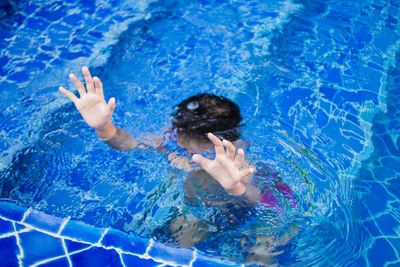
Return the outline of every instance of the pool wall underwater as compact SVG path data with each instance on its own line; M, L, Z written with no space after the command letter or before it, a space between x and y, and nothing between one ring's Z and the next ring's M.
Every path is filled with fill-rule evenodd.
M2 266L84 266L168 266L172 265L189 266L225 266L234 265L234 263L224 260L212 258L197 253L193 250L181 248L168 247L157 241L142 238L129 235L118 230L96 228L78 221L62 219L39 212L21 207L14 203L1 201L0 206L1 213L0 224L1 260Z
M139 55L154 57L155 73L140 73L138 81L126 86L137 91L120 95L135 101L122 100L118 123L127 124L137 118L133 110L146 111L152 102L138 96L174 99L177 94L190 95L193 91L181 92L172 88L198 87L207 80L200 90L209 90L215 84L225 96L237 99L249 118L267 110L276 117L274 127L286 129L286 135L322 159L328 172L336 173L333 179L323 178L314 184L322 188L311 217L319 215L332 216L330 220L308 218L308 227L285 248L285 252L276 260L283 266L400 266L400 22L400 2L371 0L362 2L332 1L271 1L265 5L272 9L261 14L265 21L248 21L237 28L254 29L236 33L247 42L248 54L240 45L231 49L242 53L226 56L236 69L229 65L194 65L185 73L176 68L163 69L166 63L158 59L159 55L142 53L140 44L147 42L156 46L157 41L146 35L146 29L158 24L162 32L163 18L184 17L190 25L203 26L202 16L185 17L183 10L191 1L10 1L1 3L0 36L0 89L2 93L0 104L1 197L0 206L0 260L3 266L228 266L243 265L218 257L213 257L202 251L168 246L154 239L122 231L118 221L111 227L103 227L107 222L90 222L92 213L75 219L65 215L69 212L61 209L62 201L69 202L68 198L60 198L60 209L49 212L50 208L38 200L52 186L50 181L40 181L33 169L41 169L50 177L53 170L45 165L62 160L64 156L44 162L22 154L32 150L44 153L67 150L83 159L89 158L87 151L94 151L101 145L88 128L78 142L76 135L83 126L60 125L67 115L76 120L78 115L70 115L71 105L57 92L58 86L66 84L69 72L78 73L84 64L104 76L108 86L120 82L125 86L124 71L130 64L141 69ZM250 9L263 1L193 1L198 7L198 13L224 5L243 6ZM12 194L15 184L3 181L23 175L34 182L17 186L37 191L34 198ZM278 88L265 99L250 101L239 91L246 86L249 95ZM51 136L59 133L72 136L60 147L52 142ZM197 60L206 54L209 43L199 42L191 48L199 48ZM324 201L337 203L338 213L323 205ZM261 127L258 120L247 119L247 127ZM79 172L67 181L71 184L81 183ZM254 75L253 64L243 64L243 58L250 59L258 69ZM79 185L83 191L94 181L89 180ZM180 83L176 78L181 76L195 77ZM197 77L196 72L207 74L208 67L214 74ZM152 118L151 113L142 120L145 126ZM84 152L75 146L71 148L68 142L82 145ZM159 121L151 127L158 129L165 122ZM225 33L225 27L216 27L215 32ZM111 90L111 94L119 94L119 85ZM50 121L54 114L58 114L59 121ZM164 94L157 94L159 88L166 88ZM302 237L306 235L311 236L308 244ZM223 38L215 34L216 43ZM263 103L272 103L267 109ZM137 58L137 63L128 60Z

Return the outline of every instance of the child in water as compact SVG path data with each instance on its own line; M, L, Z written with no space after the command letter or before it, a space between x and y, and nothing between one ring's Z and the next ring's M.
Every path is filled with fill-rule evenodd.
M199 205L217 207L222 212L225 221L232 225L236 225L246 217L242 213L246 213L259 201L266 198L260 196L260 191L250 183L254 170L244 159L245 155L243 149L236 149L235 142L240 136L240 123L242 119L238 106L228 99L210 94L199 94L184 100L177 106L177 111L173 114L172 131L175 132L178 146L185 149L190 153L194 153L191 158L178 157L178 161L185 162L176 166L188 170L188 175L184 182L185 193L184 198L185 203L192 206ZM99 78L92 77L87 67L83 67L82 70L86 84L86 88L78 78L71 73L69 77L77 87L80 97L75 96L72 92L60 86L60 91L73 102L87 124L95 129L98 137L114 149L121 150L131 150L140 147L139 143L129 134L113 125L111 118L116 105L114 97L106 102L103 93L103 87ZM205 238L209 232L205 223L189 214L176 216L169 224L168 228L175 242L182 247L191 247ZM205 152L215 152L215 159L209 159L199 154ZM283 192L292 198L290 188L288 192ZM176 161L177 157L169 157L170 160ZM162 145L156 148L162 151ZM187 164L192 161L197 164Z
M192 153L200 153L214 150L216 155L214 160L208 159L199 154L194 154L191 159L197 163L231 195L245 199L250 205L259 200L259 191L244 179L253 174L254 169L250 167L242 168L245 162L243 149L236 149L233 143L240 135L238 127L242 118L237 105L225 98L207 94L201 94L182 101L178 106L178 110L174 115L172 127L176 132L178 145ZM114 97L110 99L107 104L104 98L102 84L99 78L92 77L87 67L83 67L82 71L86 82L86 87L71 73L70 78L78 89L80 98L61 86L59 90L73 102L87 124L95 129L99 138L116 150L130 150L138 147L138 142L129 134L113 125L111 118L116 105Z

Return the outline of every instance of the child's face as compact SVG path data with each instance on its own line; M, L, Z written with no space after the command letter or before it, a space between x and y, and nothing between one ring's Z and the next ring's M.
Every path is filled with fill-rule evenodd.
M214 147L211 141L207 140L199 140L182 134L178 134L177 137L177 142L179 147L187 149L189 153L197 153L210 152L214 151Z

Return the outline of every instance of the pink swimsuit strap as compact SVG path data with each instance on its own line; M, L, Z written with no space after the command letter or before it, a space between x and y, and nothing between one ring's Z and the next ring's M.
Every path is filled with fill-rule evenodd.
M276 189L270 188L264 188L261 192L261 203L266 204L268 207L281 209L277 206L281 197L285 198L286 201L290 201L293 209L298 203L295 199L292 191L288 185L282 182L279 182L280 178L277 174L273 172L267 167L264 172L260 172L256 175L265 179L265 177L270 178L268 179L273 179L273 183Z

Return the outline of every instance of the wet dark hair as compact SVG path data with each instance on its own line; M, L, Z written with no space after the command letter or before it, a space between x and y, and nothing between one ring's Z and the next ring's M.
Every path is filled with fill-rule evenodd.
M182 101L177 107L176 111L173 115L172 129L177 131L177 134L182 134L192 138L208 140L207 134L210 132L222 139L233 141L237 140L241 135L239 127L242 119L238 105L226 98L221 96L217 96L213 94L202 93L188 98Z

